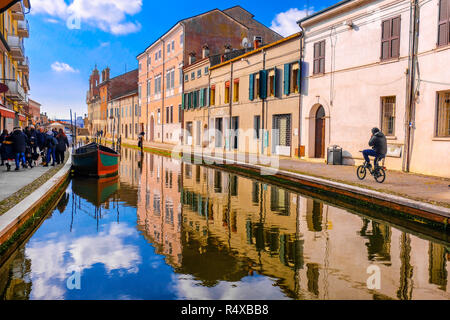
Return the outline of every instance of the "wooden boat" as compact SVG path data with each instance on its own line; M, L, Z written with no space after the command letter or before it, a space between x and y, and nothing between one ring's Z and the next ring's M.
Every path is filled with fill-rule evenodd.
M114 176L118 174L119 153L112 149L94 142L74 150L76 151L72 156L72 166L75 174L98 178L102 178Z
M99 179L89 178L77 178L75 177L72 181L72 189L74 193L87 201L93 204L97 207L104 203L108 202L114 195L119 189L119 184L118 176L112 177Z

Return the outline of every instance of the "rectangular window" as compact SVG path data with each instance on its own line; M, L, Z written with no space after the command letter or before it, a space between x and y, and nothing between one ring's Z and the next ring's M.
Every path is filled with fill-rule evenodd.
M213 106L215 105L215 86L213 86L215 85L211 86L210 91L210 105Z
M167 44L167 53L170 53L171 45L169 44L171 43Z
M182 33L180 36L180 46L183 46L184 42L184 38Z
M175 47L175 42L173 39L171 43L172 47L171 50L174 51Z
M182 107L181 103L178 107L178 120L181 124L182 120Z
M179 86L181 86L183 82L183 76L182 65L180 65L178 69L179 71Z
M439 92L438 95L437 118L436 132L436 136L441 137L450 137L450 90L445 92Z
M254 116L254 139L260 139L260 130L261 128L260 115L256 115L258 116Z
M205 67L204 69L204 73L206 76L209 72L209 67Z
M166 123L170 123L170 112L169 108L171 107L166 107Z
M189 76L187 73L185 76L185 82L188 82L189 80Z
M381 46L381 60L386 60L399 57L400 39L400 24L401 20L400 16L385 20L384 20L381 27L382 31Z
M381 123L381 131L387 136L391 136L395 135L395 109L396 99L395 95L390 97L382 97L381 100L382 109L381 112L382 116Z
M233 88L233 102L238 102L239 100L239 79L235 79L234 81Z
M268 83L269 87L268 89L269 91L269 97L274 97L275 95L275 69L274 69L269 72L269 79Z
M161 124L161 112L159 108L157 111L157 123L160 124Z
M191 75L191 80L195 80L195 72L192 72Z
M299 87L299 71L300 73L299 67L299 63L294 63L291 65L291 69L290 90L291 93L298 93Z
M147 95L149 98L151 91L151 80L148 80L147 83Z
M439 3L439 11L438 32L438 36L437 45L440 46L444 46L449 44L450 40L450 0L440 0Z
M322 40L322 41L314 43L314 55L313 70L313 74L321 74L325 73L325 44L326 44L325 40Z
M170 123L173 123L173 106L170 106Z
M197 72L197 78L200 78L202 75L201 69L200 68Z
M149 54L147 61L148 65L151 65L151 57Z
M225 102L226 104L230 102L230 83L228 80L225 84Z
M257 99L260 98L260 77L259 73L255 75L255 87L254 92L256 93L256 97Z

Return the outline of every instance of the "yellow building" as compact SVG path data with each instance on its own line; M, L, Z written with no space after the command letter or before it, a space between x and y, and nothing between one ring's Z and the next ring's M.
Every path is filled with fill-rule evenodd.
M29 79L29 61L25 54L24 39L29 37L29 26L25 16L29 12L30 6L30 1L10 1L4 8L0 8L0 47L1 59L0 57L1 82L7 86L7 90L0 98L0 129L6 129L11 130L16 126L25 126L28 122L25 116L25 111L24 107L28 105L28 91L30 90Z

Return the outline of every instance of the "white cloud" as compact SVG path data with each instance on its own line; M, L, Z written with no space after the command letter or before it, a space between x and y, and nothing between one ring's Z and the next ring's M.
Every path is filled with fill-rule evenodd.
M202 286L198 280L194 280L193 276L189 275L173 275L170 286L173 291L177 295L177 299L184 300L251 300L255 299L260 300L276 300L287 299L287 298L279 287L275 285L276 280L268 277L262 276L245 277L238 282L221 281L213 287L208 287Z
M142 0L98 0L94 1L90 0L74 0L69 5L63 0L34 0L32 12L38 14L45 14L62 20L66 20L70 18L74 18L79 19L81 23L85 23L92 26L113 34L120 35L136 32L142 28L140 22L131 22L127 21L127 16L131 16L140 12L142 8Z
M287 36L291 35L300 31L298 24L297 26L297 21L305 17L314 11L306 9L300 10L296 8L292 8L284 12L278 13L272 21L271 29L283 36Z
M107 274L109 274L114 270L125 273L131 274L139 272L138 266L143 262L138 247L125 243L127 238L135 236L135 230L127 225L123 225L112 224L106 230L94 235L87 236L83 236L74 240L66 236L59 238L54 238L30 243L26 250L26 255L32 262L32 269L29 275L32 283L32 299L37 299L41 300L46 299L64 299L67 291L66 283L67 279L71 274L71 266L76 266L81 274L86 270L91 268L96 264L103 264ZM83 277L80 283L83 289Z
M66 72L77 73L80 71L76 70L69 65L65 63L56 61L51 66L52 70L56 72Z

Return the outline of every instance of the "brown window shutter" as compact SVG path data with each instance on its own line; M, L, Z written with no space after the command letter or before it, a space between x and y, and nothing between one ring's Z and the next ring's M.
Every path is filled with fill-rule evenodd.
M314 52L313 69L313 74L315 74L319 73L319 59L318 59L320 55L320 43L314 43Z
M381 49L381 60L388 59L389 57L390 50L391 30L391 21L390 19L382 22L382 28Z
M401 20L401 16L392 19L392 27L391 48L391 58L395 58L399 57L400 53L399 51L400 49L400 34Z
M450 1L448 0L440 0L439 7L439 13L438 34L438 46L443 46L448 44L449 42L449 21Z
M324 73L325 71L325 45L326 43L324 39L320 44L320 65L319 70L320 73Z

